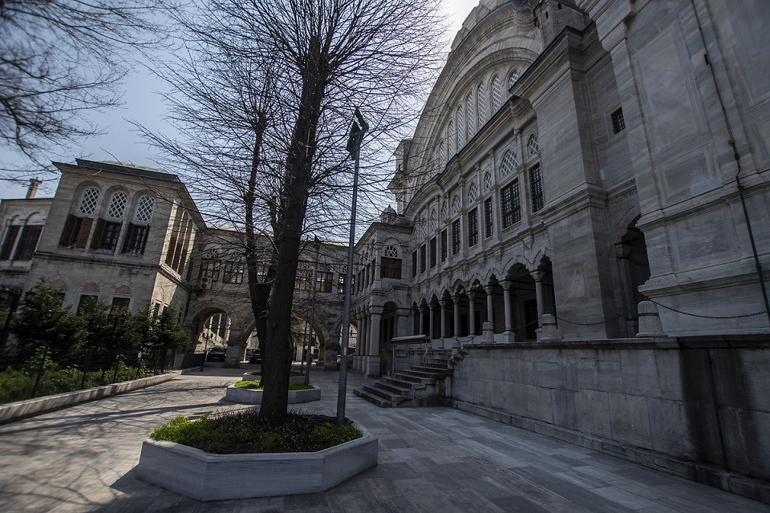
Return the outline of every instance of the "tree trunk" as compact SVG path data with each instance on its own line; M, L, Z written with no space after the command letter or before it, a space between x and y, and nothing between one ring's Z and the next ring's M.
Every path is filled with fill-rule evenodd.
M282 184L282 194L275 234L275 244L277 253L276 272L271 295L272 302L268 317L268 330L262 372L264 390L260 413L261 418L274 422L280 422L286 419L290 370L290 339L291 317L295 282L310 184L312 164L317 144L316 135L328 72L328 64L319 39L315 36L310 42L303 72L303 85L298 116L294 126Z

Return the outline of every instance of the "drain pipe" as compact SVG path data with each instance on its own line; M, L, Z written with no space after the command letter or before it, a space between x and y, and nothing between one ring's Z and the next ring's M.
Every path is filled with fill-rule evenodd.
M690 0L705 53L706 66L708 66L725 123L728 134L728 143L732 149L734 161L736 162L737 168L735 179L745 221L750 241L755 267L762 293L765 311L770 325L770 301L768 298L762 266L759 258L754 235L745 197L745 190L741 182L742 166L733 131L725 106L721 91L711 62L703 28L694 0Z

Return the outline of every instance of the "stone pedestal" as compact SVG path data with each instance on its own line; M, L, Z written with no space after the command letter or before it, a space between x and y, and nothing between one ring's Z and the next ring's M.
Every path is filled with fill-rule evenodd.
M538 342L553 342L561 340L561 337L557 326L555 317L550 314L545 314L540 317L540 323L541 327L536 330L536 333Z
M638 330L637 337L662 337L666 335L662 328L657 306L653 303L649 301L642 301L638 303Z
M482 343L486 344L490 344L494 343L493 323L488 321L483 323L482 329L483 333L482 338Z
M363 365L364 363L363 373L365 376L376 377L380 375L380 356L370 355L364 357Z

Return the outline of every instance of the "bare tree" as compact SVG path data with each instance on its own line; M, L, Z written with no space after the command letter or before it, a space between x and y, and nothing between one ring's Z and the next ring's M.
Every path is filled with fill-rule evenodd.
M443 29L436 0L199 0L187 11L176 15L188 53L158 72L171 83L172 120L184 135L180 141L145 132L181 168L203 211L213 222L243 230L246 255L252 253L249 244L257 235L270 238L270 308L253 307L255 315L267 315L263 348L264 393L260 416L278 422L286 416L289 376L291 315L299 257L309 233L327 237L347 231L352 178L345 145L354 109L359 106L372 127L362 168L362 185L369 195L380 198L391 169L382 165L417 118L422 99L434 81L441 61L441 36ZM266 299L252 288L252 303Z
M7 146L18 150L39 167L43 167L41 153L51 147L97 133L98 129L85 121L86 112L116 106L121 98L115 88L128 72L124 51L154 47L160 40L158 18L168 4L150 0L0 0L0 139ZM3 178L15 178L6 168Z

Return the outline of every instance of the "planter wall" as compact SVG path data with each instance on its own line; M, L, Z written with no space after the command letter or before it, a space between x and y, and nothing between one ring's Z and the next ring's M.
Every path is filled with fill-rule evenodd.
M23 418L28 417L90 401L99 399L144 388L172 380L178 373L167 373L108 385L54 395L43 396L27 400L8 403L0 406L0 424Z
M304 375L291 375L290 378L290 383L297 384L304 384ZM256 380L260 380L260 375L249 374L244 374L242 380L247 381Z
M254 390L243 388L237 388L231 385L226 390L225 400L243 404L261 404L262 396L263 392L259 390ZM293 404L304 403L319 400L321 399L321 389L311 385L312 388L306 390L288 391L288 403Z
M202 501L253 498L322 492L378 464L378 440L362 430L363 437L338 446L312 453L254 454L217 455L206 453L198 449L170 442L147 440L143 443L139 464L136 468L139 478L177 493Z

